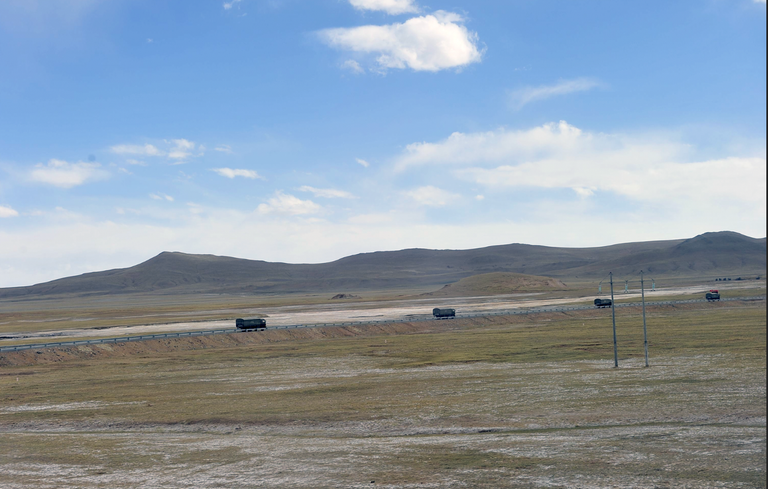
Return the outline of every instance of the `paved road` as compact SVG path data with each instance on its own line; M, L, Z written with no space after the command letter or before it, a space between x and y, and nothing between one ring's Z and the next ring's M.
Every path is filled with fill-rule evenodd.
M72 346L119 343L156 339L175 338L221 334L228 334L241 332L235 328L228 328L203 331L195 331L131 336L86 340L29 344L21 345L0 347L0 352L8 352L26 350L35 350L67 346ZM595 309L593 305L587 306L557 307L543 307L521 310L520 309L483 312L468 314L457 314L455 318L465 318L533 314L551 312L560 312ZM388 320L327 323L286 325L268 327L267 330L310 328L357 325L381 324L424 321L431 321L435 320L430 314L422 317L412 317ZM687 300L665 301L647 301L646 305L660 305L701 303L708 302L704 299L691 299ZM765 300L765 296L720 299L724 301L742 301ZM615 304L615 308L636 307L641 306L641 302Z

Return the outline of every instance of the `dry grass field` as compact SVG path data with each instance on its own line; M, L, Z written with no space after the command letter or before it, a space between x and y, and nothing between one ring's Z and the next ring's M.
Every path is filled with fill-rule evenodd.
M741 488L765 487L766 317L765 301L648 307L651 368L643 368L642 319L638 308L617 309L620 369L613 368L610 309L431 322L387 327L357 327L250 333L117 345L103 345L37 353L0 354L0 488L383 487Z

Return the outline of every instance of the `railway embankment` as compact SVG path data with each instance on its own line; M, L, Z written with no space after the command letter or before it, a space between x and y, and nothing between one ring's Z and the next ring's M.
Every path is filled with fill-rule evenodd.
M123 358L137 356L163 356L173 352L209 349L220 349L244 347L254 347L289 341L313 341L333 338L433 333L482 327L546 325L557 319L570 318L596 319L609 317L609 310L591 309L545 312L526 314L468 317L443 320L361 324L304 328L272 329L261 331L144 340L144 341L61 346L47 348L0 352L0 367L31 366L75 361ZM648 312L670 310L738 307L742 301L715 303L682 303L647 306ZM640 314L640 307L633 306L622 308L622 316Z
M407 334L434 332L461 327L471 327L472 323L486 323L483 317L452 321L442 321L433 323L417 322L406 322L381 325L371 324L295 329L284 329L253 332L235 332L228 334L147 340L138 342L108 343L88 345L64 346L60 347L0 353L0 367L34 365L83 360L104 359L137 356L161 356L172 352L194 350L232 348L244 346L255 346L287 341L306 340L320 340L326 338Z

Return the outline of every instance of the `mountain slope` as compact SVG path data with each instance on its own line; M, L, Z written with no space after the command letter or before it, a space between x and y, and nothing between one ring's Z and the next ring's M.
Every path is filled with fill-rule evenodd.
M752 238L731 232L704 233L691 239L630 243L594 248L560 248L519 244L501 245L469 250L438 250L416 249L358 254L324 264L287 264L209 255L193 255L168 251L133 267L90 273L26 287L0 289L0 298L44 296L54 294L83 294L92 295L146 292L182 294L199 293L268 293L376 290L449 284L474 275L498 272L554 277L560 280L602 278L611 270L616 276L636 274L642 269L656 277L667 276L766 274L766 240Z
M568 287L559 280L553 278L507 272L490 272L492 273L479 274L464 278L454 283L446 285L438 291L422 294L422 296L437 297L457 297L505 294L516 292L533 292L559 290L564 290Z

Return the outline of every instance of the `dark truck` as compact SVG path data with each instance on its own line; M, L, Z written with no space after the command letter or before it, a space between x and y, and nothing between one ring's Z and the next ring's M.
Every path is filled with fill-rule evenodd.
M611 307L612 303L613 302L609 299L599 299L599 298L594 300L594 305L598 308L600 308Z
M706 293L705 297L707 301L711 302L720 300L720 295L718 290L713 289Z
M433 308L433 315L436 319L440 319L455 318L455 309L451 308Z
M251 330L266 330L266 320L262 319L247 319L238 318L236 321L236 329L246 331Z

